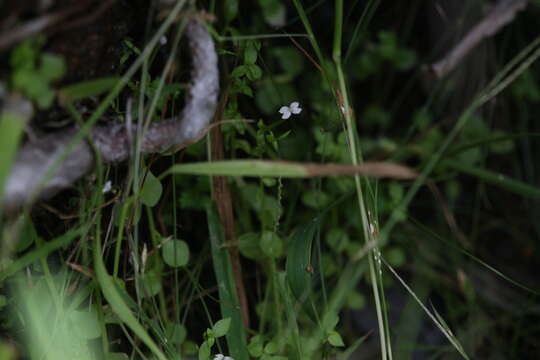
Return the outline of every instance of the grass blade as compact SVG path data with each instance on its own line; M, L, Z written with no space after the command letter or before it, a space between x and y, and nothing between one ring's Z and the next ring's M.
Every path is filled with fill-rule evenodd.
M107 272L102 257L101 244L101 240L97 238L93 249L95 274L101 290L105 298L109 303L113 311L118 317L123 322L142 340L159 360L168 360L165 355L153 340L144 328L135 317L134 315L118 290L112 277Z
M170 174L212 175L217 176L240 176L265 177L305 178L323 176L331 176L361 174L361 175L375 177L386 177L400 179L412 179L417 176L415 171L405 166L399 164L387 162L368 162L356 165L334 164L330 163L326 164L293 162L289 161L275 161L255 160L250 159L246 160L227 160L211 162L202 162L179 164L173 166L159 177L161 179Z
M247 344L245 330L243 324L243 320L235 285L228 250L223 246L224 238L221 226L214 208L207 208L207 215L212 253L213 264L218 286L220 303L222 318L230 318L231 322L230 329L226 336L230 354L235 360L249 360L249 355L247 351Z
M474 176L488 183L525 197L525 198L540 199L540 190L539 188L505 176L501 174L485 169L466 165L457 161L451 160L445 160L443 164L453 169L466 174Z
M18 272L41 258L48 256L51 253L71 243L76 238L84 233L87 229L87 227L83 227L70 231L63 235L51 241L47 242L35 250L23 256L15 261L6 268L0 272L0 282L1 282L10 276Z

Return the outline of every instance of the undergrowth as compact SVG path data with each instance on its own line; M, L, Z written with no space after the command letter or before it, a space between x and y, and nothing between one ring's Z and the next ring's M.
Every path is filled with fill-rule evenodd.
M216 20L207 24L217 43L222 76L220 105L214 120L222 125L210 129L204 139L178 152L142 157L139 150L125 166L97 164L96 171L67 191L11 219L3 219L0 247L0 358L79 359L199 359L272 360L299 359L526 358L538 350L538 281L527 272L538 264L538 172L536 164L538 126L534 121L540 99L535 62L540 54L539 39L530 39L524 19L493 40L506 46L495 55L496 71L468 64L476 76L459 72L445 80L425 79L425 65L434 60L418 39L421 1L392 6L375 0L365 2L274 0L254 4L230 0L200 2ZM66 70L62 58L44 51L45 37L27 39L3 56L11 59L4 91L21 93L43 111L58 109L82 125L75 141L81 141L101 116L136 122L156 121L180 111L187 84L183 78L189 63L173 64L182 47L182 11L194 10L179 0L144 41L124 40L120 74L68 84L55 83ZM0 186L6 177L25 129L4 112L0 120ZM81 110L90 99L95 106L89 114ZM538 4L529 9L538 16Z

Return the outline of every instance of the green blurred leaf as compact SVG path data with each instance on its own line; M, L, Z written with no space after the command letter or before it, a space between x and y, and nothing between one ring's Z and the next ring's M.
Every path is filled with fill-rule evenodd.
M262 256L262 250L260 246L260 235L257 233L249 232L242 235L238 237L238 243L239 249L242 255L250 259L255 260L260 260L265 256Z
M237 17L239 9L239 1L237 0L225 0L224 5L224 10L225 20L227 23L233 20Z
M311 222L297 229L290 240L286 263L286 276L292 292L295 298L304 305L303 308L314 322L316 317L311 301L312 283L312 245L320 225L320 220L316 219Z
M113 88L118 82L121 77L115 76L111 77L107 77L85 81L63 87L59 92L59 97L61 102L63 103L75 101L99 95Z
M326 207L331 201L331 197L326 193L319 190L306 190L302 195L302 202L307 206L314 209L322 209Z
M339 333L335 331L331 331L328 335L327 339L330 344L335 347L341 347L345 346L340 334Z
M65 63L62 57L52 54L44 53L41 58L41 62L39 72L43 78L47 82L49 82L60 79L65 73L66 67Z
M244 64L255 64L257 60L258 51L260 47L260 43L256 41L252 40L250 40L246 42L244 53Z
M169 240L164 243L161 249L162 256L165 263L172 267L180 267L184 266L188 263L190 254L188 246L186 242L179 240Z
M276 47L271 49L271 53L277 58L282 69L288 74L292 77L294 77L302 73L304 69L304 59L296 48L288 46L290 47Z
M161 275L155 270L153 269L148 271L143 274L138 278L139 286L141 293L142 297L147 298L152 297L156 295L160 292L162 287L161 284Z
M285 25L286 15L286 9L284 4L279 0L266 0L264 1L260 1L259 3L262 8L264 18L267 23L272 26L279 27Z
M166 328L166 334L168 341L169 341L173 344L180 345L178 344L183 344L185 340L187 335L187 331L184 325L179 323L174 323L168 322Z
M4 187L16 154L23 132L25 124L28 119L21 118L26 114L20 115L5 111L1 111L0 114L0 133L2 137L2 141L0 141L0 200L4 191Z
M141 202L147 206L151 207L155 206L158 202L162 194L162 184L148 169L145 179L144 183L141 190L140 195Z
M101 336L101 328L97 312L95 310L85 311L79 311L75 310L70 312L69 313L69 318L77 332L80 337L87 340L98 338Z
M260 242L260 247L263 253L271 258L277 259L278 257L282 256L283 252L283 247L281 239L278 235L271 231L264 231L261 235Z
M199 348L198 355L198 360L209 360L211 352L210 350L210 346L206 343L208 342L203 342Z

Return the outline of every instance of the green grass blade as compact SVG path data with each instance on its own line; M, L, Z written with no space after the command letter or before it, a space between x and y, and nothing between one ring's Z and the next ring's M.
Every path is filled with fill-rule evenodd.
M469 166L454 160L445 160L443 164L453 169L466 174L474 176L487 183L497 186L514 193L532 199L540 199L540 189L536 187L508 177L504 175L482 168Z
M469 359L458 339L454 336L452 332L446 324L439 316L438 313L433 314L422 302L415 293L386 261L385 259L381 257L382 261L395 277L409 293L420 306L429 317L435 324L463 358L469 360Z
M96 239L95 245L93 250L94 256L94 268L97 280L100 286L100 288L105 298L111 306L113 311L123 323L125 323L148 347L159 360L168 360L165 355L153 340L144 328L135 317L134 315L118 290L112 278L107 272L102 258L101 243L101 239Z
M396 163L384 162L375 162L351 165L330 163L325 164L284 161L277 161L245 159L247 160L229 160L210 162L202 162L179 164L173 166L160 176L160 180L170 174L210 175L223 176L279 177L288 178L305 178L323 176L334 176L360 174L365 176L378 177L386 177L400 179L412 179L417 175L414 171L407 167Z
M51 253L71 243L76 238L86 232L87 227L82 227L75 230L70 231L63 235L51 241L48 241L37 249L27 254L16 260L5 269L0 272L0 282L18 272L38 260L47 256Z
M120 81L120 77L116 76L110 76L112 77L107 77L89 80L66 86L59 90L59 99L61 103L71 102L91 97L96 96L111 90Z
M208 207L207 214L214 270L218 286L220 303L222 318L231 318L231 325L226 337L230 354L235 360L249 360L249 355L247 351L247 344L245 331L238 297L232 271L229 255L227 248L223 246L224 238L222 231L221 224L214 209Z
M0 113L0 133L2 137L2 141L0 143L0 199L1 201L4 190L4 186L16 154L21 137L23 132L24 126L32 115L32 112L18 112L12 111L8 108Z

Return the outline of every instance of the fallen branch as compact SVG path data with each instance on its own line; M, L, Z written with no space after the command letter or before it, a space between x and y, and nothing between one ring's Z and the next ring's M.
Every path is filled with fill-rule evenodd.
M462 61L473 49L477 47L482 40L494 35L503 27L511 22L519 11L523 10L527 4L527 0L500 0L486 16L486 17L470 30L461 41L440 60L437 62L428 66L428 70L439 79L443 78L459 65Z
M85 142L78 143L65 158L55 173L44 179L61 156L63 156L68 145L77 132L77 128L72 128L48 135L26 144L17 155L16 161L10 172L2 201L3 210L9 214L37 200L51 197L93 169L95 165L95 156L90 145ZM207 127L216 109L219 86L219 76L217 64L217 56L213 40L203 24L194 18L189 20L186 26L186 32L192 57L192 83L186 103L180 115L175 117L151 124L142 139L141 152L146 153L159 152L194 139ZM103 161L110 163L126 160L130 153L130 138L135 138L135 132L127 129L125 125L116 123L103 126L97 126L92 129L91 137L96 149Z

